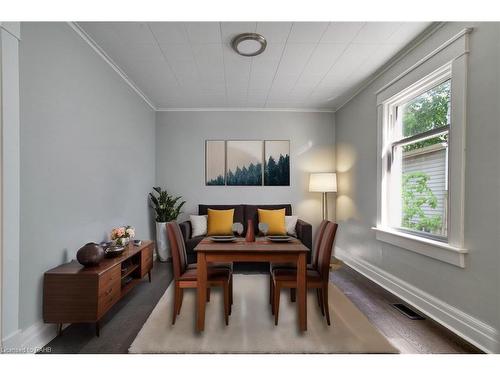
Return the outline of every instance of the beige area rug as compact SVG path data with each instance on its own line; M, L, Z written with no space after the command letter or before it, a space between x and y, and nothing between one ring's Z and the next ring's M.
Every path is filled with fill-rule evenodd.
M288 291L282 291L278 326L274 326L274 320L268 300L269 296L268 275L246 275L236 274L234 278L234 301L228 327L224 325L222 295L219 288L213 288L211 295L211 301L207 303L205 329L203 333L195 333L195 308L196 294L194 289L185 291L183 305L175 325L172 325L173 295L174 288L171 284L156 306L129 349L129 353L399 353L338 288L330 283L329 290L330 310L332 325L328 326L319 309L314 290L308 291L308 330L304 333L298 333L296 303L291 303Z

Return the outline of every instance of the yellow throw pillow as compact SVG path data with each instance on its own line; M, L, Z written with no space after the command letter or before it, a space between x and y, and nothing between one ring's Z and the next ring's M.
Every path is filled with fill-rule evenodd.
M281 209L273 210L258 209L258 215L259 223L266 223L269 227L267 235L286 235L285 216L285 208Z
M232 233L233 218L234 214L234 209L220 210L208 209L208 220L207 234L208 236L219 235L231 235Z

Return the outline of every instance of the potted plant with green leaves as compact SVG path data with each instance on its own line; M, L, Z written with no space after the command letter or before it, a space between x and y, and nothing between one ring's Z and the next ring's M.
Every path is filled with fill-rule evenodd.
M181 212L181 209L185 203L185 201L180 201L181 197L174 197L168 194L167 190L162 190L161 187L153 187L153 192L149 193L150 202L155 213L156 229L156 244L157 254L160 261L166 261L171 257L169 244L167 236L166 223L177 219Z

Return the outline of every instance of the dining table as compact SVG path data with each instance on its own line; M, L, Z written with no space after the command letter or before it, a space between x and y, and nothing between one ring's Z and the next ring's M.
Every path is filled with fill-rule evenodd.
M247 242L245 238L237 237L231 242L216 242L209 237L205 237L194 249L197 255L197 314L196 325L197 331L203 331L205 323L205 312L207 296L207 269L209 264L215 262L258 262L295 263L297 267L296 292L298 327L300 331L307 331L307 302L306 295L307 291L306 280L307 256L310 249L303 244L300 240L293 238L288 242L274 242L265 237L256 237L255 241Z

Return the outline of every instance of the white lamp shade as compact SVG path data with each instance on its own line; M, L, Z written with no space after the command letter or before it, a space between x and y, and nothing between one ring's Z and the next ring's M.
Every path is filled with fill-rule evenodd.
M309 192L337 192L337 184L336 173L311 173L309 183Z

